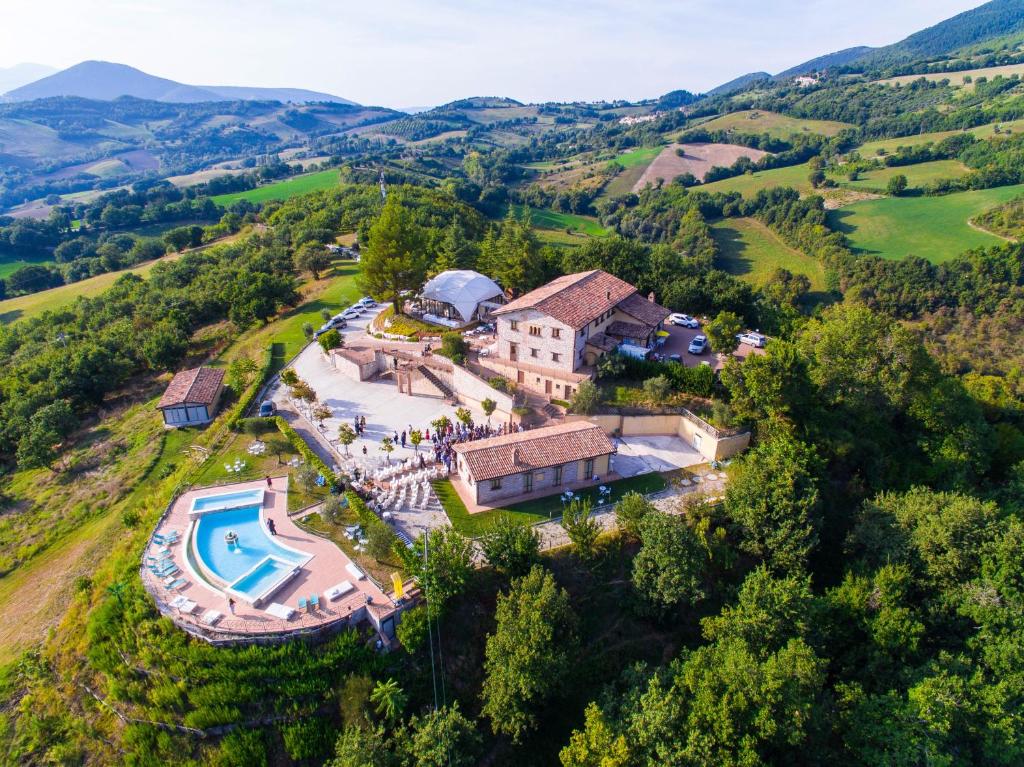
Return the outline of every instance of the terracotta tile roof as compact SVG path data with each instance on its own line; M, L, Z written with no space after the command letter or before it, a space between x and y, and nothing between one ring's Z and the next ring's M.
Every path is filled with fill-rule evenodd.
M185 404L199 404L212 405L221 389L225 373L222 369L203 367L179 372L174 376L157 405L157 410Z
M497 316L526 309L536 309L577 330L583 327L636 292L635 287L599 269L563 276L509 303L494 312Z
M638 294L634 293L619 304L618 309L645 324L653 326L660 326L671 313L670 310L642 297Z
M609 325L605 332L609 336L621 338L640 339L646 338L652 331L652 327L648 325L643 325L619 321L615 321Z
M473 479L479 482L566 463L594 458L613 453L615 449L600 426L585 421L569 423L455 445L453 449L466 461Z

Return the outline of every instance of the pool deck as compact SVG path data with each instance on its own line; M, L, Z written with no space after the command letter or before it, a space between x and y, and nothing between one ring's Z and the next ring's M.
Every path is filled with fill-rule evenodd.
M340 628L340 624L354 625L366 619L377 625L397 610L392 601L369 577L357 581L345 568L352 562L333 542L308 533L297 527L287 513L288 476L272 477L272 487L267 488L265 479L188 491L177 498L153 532L166 535L173 530L179 534L179 541L170 547L170 556L180 571L175 577L187 579L187 585L172 591L143 564L140 570L144 585L155 600L160 611L189 632L210 639L240 639L299 633L314 633L329 627ZM239 599L235 599L235 615L230 614L227 596L201 579L187 560L186 551L190 521L189 513L193 498L259 488L265 489L263 519L273 519L280 543L311 554L313 558L296 576L280 587L262 608L255 608ZM333 603L325 598L325 591L347 579L356 589ZM272 602L295 608L295 614L288 620L272 616L264 608ZM298 610L298 600L314 594L320 597L320 607L317 611ZM188 615L170 603L180 595L198 604ZM211 608L224 616L213 626L206 625L199 619ZM144 556L158 555L158 545L150 542Z

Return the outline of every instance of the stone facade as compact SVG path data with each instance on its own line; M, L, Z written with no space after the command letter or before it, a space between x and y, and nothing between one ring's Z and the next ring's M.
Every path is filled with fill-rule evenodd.
M591 477L596 476L604 482L609 470L609 455L604 455L593 458L593 472L589 477L584 473L586 461L575 461L564 464L506 476L496 480L487 480L475 482L470 474L464 458L460 457L457 466L460 478L474 493L478 504L489 505L515 499L528 494L558 494L571 487L578 488L584 484L594 484ZM556 477L557 469L561 469L561 475Z

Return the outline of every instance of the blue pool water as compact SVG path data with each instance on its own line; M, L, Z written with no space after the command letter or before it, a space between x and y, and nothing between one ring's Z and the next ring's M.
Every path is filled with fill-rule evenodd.
M231 584L230 590L247 595L251 598L258 597L269 591L274 585L282 581L285 576L293 571L296 566L268 557L248 573Z
M251 506L255 504L262 505L265 490L261 488L251 490L234 492L196 498L192 502L191 511L204 513L219 510L234 509Z
M247 573L270 556L296 566L309 561L310 555L283 547L265 533L259 521L261 506L256 505L203 514L198 518L194 533L195 549L204 567L221 580L230 584ZM237 544L229 547L223 538L229 530L238 536Z

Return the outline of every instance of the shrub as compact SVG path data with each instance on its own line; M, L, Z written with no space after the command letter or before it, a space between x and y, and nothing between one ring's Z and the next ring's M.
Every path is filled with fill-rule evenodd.
M331 329L319 337L318 342L324 351L327 352L333 349L340 348L343 344L343 340L341 334L335 329Z
M600 392L596 385L590 381L582 382L573 396L572 403L573 412L585 415L592 413L597 407L600 401Z
M236 431L240 422L253 403L269 374L272 360L271 348L269 346L265 351L262 363L252 378L251 382L240 397L227 421L228 427Z
M440 349L437 353L447 357L457 364L461 365L465 363L467 353L469 346L467 341L458 332L445 332L442 337L442 344Z

